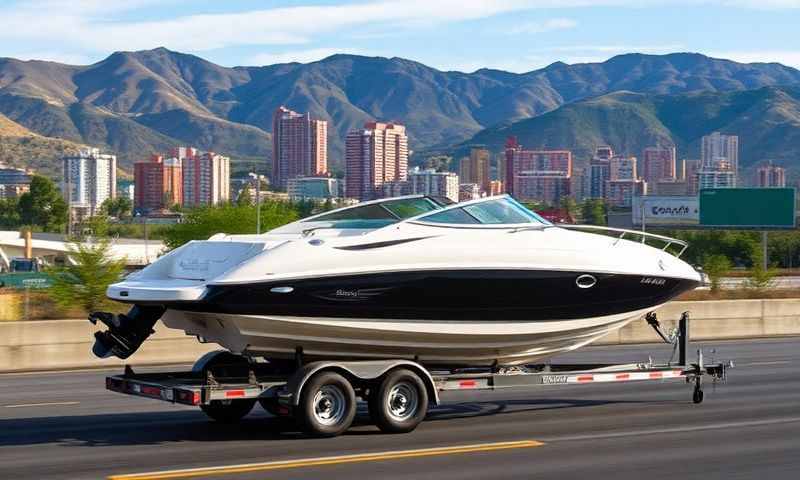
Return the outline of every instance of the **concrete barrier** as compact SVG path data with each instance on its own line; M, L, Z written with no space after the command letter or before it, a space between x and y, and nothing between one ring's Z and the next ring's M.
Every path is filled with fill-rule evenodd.
M115 358L107 359L98 359L90 352L94 341L93 333L99 329L85 320L45 320L43 321L25 321L0 323L0 372L94 368L121 366L127 363L133 365L145 365L187 363L192 363L203 354L211 350L219 349L219 345L199 343L196 338L187 336L181 331L166 328L159 322L155 328L156 332L127 362Z
M120 366L124 364L141 365L191 363L208 351L221 348L215 344L204 345L180 331L168 329L159 323L156 327L156 333L126 362L116 359L97 360L91 353L93 334L98 328L85 320L50 320L45 321L11 322L0 323L0 372L51 370ZM800 335L800 299L770 299L766 300L743 300L688 302L671 302L657 311L663 327L668 330L674 326L683 311L691 311L690 338L696 340L749 338ZM651 328L643 321L636 321L602 339L598 344L650 343L658 340Z

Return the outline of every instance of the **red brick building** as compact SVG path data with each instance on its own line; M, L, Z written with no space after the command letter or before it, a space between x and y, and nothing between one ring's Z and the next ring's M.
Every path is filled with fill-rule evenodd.
M147 212L167 209L176 204L182 204L183 200L182 186L183 182L181 163L177 158L165 158L160 155L152 155L148 161L135 163L134 170L135 187L134 192L135 199L134 204L135 209Z

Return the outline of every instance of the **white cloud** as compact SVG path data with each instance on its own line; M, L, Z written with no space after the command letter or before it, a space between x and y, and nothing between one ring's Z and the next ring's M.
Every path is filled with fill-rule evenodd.
M109 21L103 13L93 14L101 3L93 0L82 0L83 10L71 8L65 0L44 0L0 11L0 39L13 39L47 41L71 44L90 51L125 50L145 49L161 46L182 50L201 51L240 45L277 45L309 43L315 37L343 30L379 24L390 28L394 25L432 26L452 22L480 19L499 14L533 8L530 2L523 0L387 0L369 3L346 3L337 5L295 6L231 13L188 15L172 19L138 22ZM42 5L48 6L47 15L42 15Z
M548 32L556 30L575 28L578 25L576 21L566 18L555 18L550 20L523 23L515 25L508 29L506 33L511 35L528 34L536 34Z
M293 62L308 63L320 60L335 54L352 54L361 55L365 52L359 49L335 48L316 48L311 49L273 53L260 53L253 56L248 59L248 64L258 66L275 64L280 63L289 63Z

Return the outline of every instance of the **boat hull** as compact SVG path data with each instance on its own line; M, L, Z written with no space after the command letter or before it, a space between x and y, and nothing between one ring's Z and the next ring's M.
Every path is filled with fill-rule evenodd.
M217 343L236 353L271 358L291 357L301 347L305 358L346 359L399 358L414 359L425 364L474 365L512 365L529 363L582 347L640 318L656 306L634 311L584 319L540 321L442 321L390 319L352 319L263 315L246 315L177 310L168 310L162 319L166 326L183 330L206 341Z

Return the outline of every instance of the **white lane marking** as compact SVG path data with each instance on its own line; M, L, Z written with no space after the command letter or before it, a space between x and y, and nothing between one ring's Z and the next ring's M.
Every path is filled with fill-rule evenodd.
M0 372L0 377L14 377L37 376L55 374L72 374L93 373L118 372L125 366L119 365L117 366L105 366L93 368L83 368L60 370L46 370L28 371L6 372ZM182 367L190 367L194 365L190 364L178 364L171 363L167 364L150 364L137 366L145 371L157 369L162 367L166 370L178 369ZM131 365L136 369L137 365Z
M740 366L756 366L777 365L789 364L793 362L787 361L767 361L763 362L753 362L744 364L740 364Z
M78 405L81 402L75 401L66 401L64 402L55 402L33 403L27 404L5 405L2 407L7 408L22 408L33 407L52 406Z
M635 430L626 432L616 432L581 435L567 436L543 438L542 441L547 443L552 442L569 441L590 440L646 435L666 434L726 429L733 428L739 428L763 426L778 424L800 422L800 417L789 417L777 419L723 423L693 426L656 429Z

